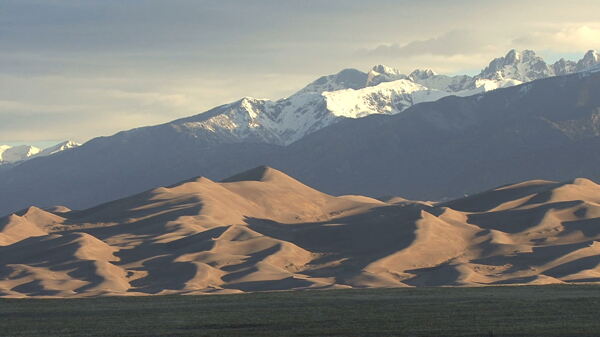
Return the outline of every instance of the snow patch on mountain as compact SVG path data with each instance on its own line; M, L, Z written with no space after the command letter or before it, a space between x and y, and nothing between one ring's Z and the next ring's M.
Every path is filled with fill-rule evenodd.
M349 89L323 93L328 110L336 116L351 118L359 118L374 114L394 114L399 113L411 106L420 102L433 101L449 95L449 93L429 88L406 79L401 79L390 82L385 82L373 87L369 87L357 90Z

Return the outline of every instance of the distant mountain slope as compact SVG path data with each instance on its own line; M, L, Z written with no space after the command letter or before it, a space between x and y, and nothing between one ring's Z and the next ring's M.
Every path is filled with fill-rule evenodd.
M212 177L216 176L223 177L263 163L265 159L282 150L280 146L259 143L225 144L213 143L208 132L206 137L194 137L180 132L170 124L123 132L110 137L97 138L73 150L57 153L51 156L31 159L15 167L0 171L0 214L5 214L10 210L17 210L27 206L24 204L35 204L43 207L58 204L63 204L75 209L88 207L106 201L125 196L160 185L169 185L193 176L199 172Z
M507 284L536 284L600 282L600 229L597 217L600 213L600 186L585 178L562 183L536 180L501 187L487 192L437 205L397 198L387 203L361 196L333 197L305 185L280 171L267 167L258 167L218 182L203 178L195 178L167 187L162 187L80 211L60 207L44 210L34 206L0 220L0 297L60 297L227 293L301 289L427 286L473 286Z

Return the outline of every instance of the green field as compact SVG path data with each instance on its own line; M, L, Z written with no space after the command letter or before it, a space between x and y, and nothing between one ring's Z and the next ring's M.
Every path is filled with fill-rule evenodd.
M0 336L274 336L491 336L600 336L600 286L529 286L523 287L381 289L289 292L202 296L108 297L103 298L58 300L16 299L0 299Z

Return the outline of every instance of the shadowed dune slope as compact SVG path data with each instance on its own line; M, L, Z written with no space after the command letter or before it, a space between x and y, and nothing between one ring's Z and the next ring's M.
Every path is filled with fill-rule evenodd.
M410 201L395 196L379 200L356 195L336 197L322 193L273 168L262 166L218 182L203 178L194 178L172 186L158 188L84 210L71 210L63 206L44 209L32 207L0 219L0 297L71 297L113 295L194 294L329 288L432 286L476 286L498 284L528 284L600 282L600 186L586 178L567 182L529 181L507 186L445 203Z

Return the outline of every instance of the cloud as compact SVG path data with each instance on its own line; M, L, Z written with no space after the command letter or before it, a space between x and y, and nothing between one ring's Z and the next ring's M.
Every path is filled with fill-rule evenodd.
M172 108L176 108L188 106L192 104L194 101L185 95L174 93L148 92L134 92L115 89L90 89L85 91L89 94L104 97L113 101L118 100L130 101L137 104L147 106L153 106L157 105Z
M600 48L600 25L591 23L593 24L575 25L570 25L556 29L534 32L518 37L512 41L514 44L528 48L533 48L550 50L558 52L568 52L585 51L591 49Z
M433 38L422 40L416 40L403 44L383 44L371 49L362 50L363 54L371 55L392 56L400 57L404 56L409 57L423 55L441 55L448 56L479 53L483 51L488 51L493 47L488 44L489 40L483 36L472 31L460 30L454 30Z

